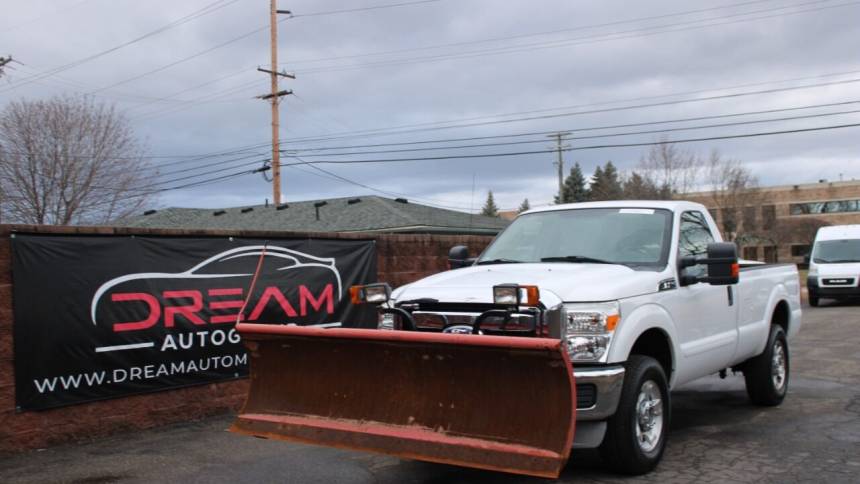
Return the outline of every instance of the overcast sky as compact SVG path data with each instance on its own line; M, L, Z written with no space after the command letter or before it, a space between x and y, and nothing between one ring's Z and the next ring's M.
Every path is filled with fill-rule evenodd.
M297 75L280 86L295 91L281 102L282 148L289 151L281 162L392 159L548 150L553 144L543 132L572 131L570 147L654 142L660 133L628 134L632 132L762 120L766 122L668 132L670 140L790 130L859 123L860 96L860 1L832 0L687 2L683 1L447 0L419 2L404 0L284 0L278 5L296 15L279 23L280 66ZM270 156L270 107L253 96L268 92L269 78L254 69L269 63L268 0L0 0L0 55L11 54L17 61L0 81L0 107L20 98L35 99L66 93L88 93L125 111L169 187L257 168ZM382 163L318 164L319 168L379 190L458 209L479 208L491 189L502 208L516 208L526 196L534 206L551 202L557 186L554 152L529 155ZM764 185L860 178L860 127L793 134L698 142L683 146L705 155L712 149L746 162ZM155 206L218 207L261 203L271 196L271 187L258 173L190 189L160 193ZM377 193L306 166L283 168L283 192L287 200L304 200ZM563 155L568 166L577 160L588 174L609 159L622 170L632 170L648 147L576 150ZM596 130L589 128L849 102L858 103L693 121ZM440 143L356 148L352 146L522 134L535 135ZM208 6L204 14L122 46ZM450 146L515 142L531 143L462 148ZM195 160L187 155L232 153ZM383 151L447 147L442 149L377 153ZM776 122L772 118L806 117Z

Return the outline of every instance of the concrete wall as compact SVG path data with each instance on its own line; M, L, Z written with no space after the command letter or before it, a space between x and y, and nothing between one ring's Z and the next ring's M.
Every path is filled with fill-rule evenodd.
M0 452L12 452L43 447L62 442L93 438L124 430L142 429L172 423L198 419L204 416L234 411L241 405L247 388L247 380L207 384L186 388L95 402L43 411L16 413L14 389L12 284L9 234L15 231L35 233L61 234L174 236L253 237L259 238L310 237L334 239L373 239L377 241L378 278L396 287L446 269L448 248L455 245L468 245L472 254L478 254L493 238L481 236L395 235L373 233L334 234L232 231L166 230L98 227L11 226L0 224Z

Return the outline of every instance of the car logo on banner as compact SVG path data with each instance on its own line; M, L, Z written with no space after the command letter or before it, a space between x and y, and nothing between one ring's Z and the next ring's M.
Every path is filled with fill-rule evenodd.
M342 295L342 280L333 258L317 257L297 251L275 246L254 245L227 250L209 258L184 272L175 273L153 272L127 274L107 281L96 290L90 305L91 322L95 325L110 325L114 334L145 330L159 326L169 329L181 326L197 329L216 328L220 325L231 325L239 320L250 322L310 324L318 326L340 326L340 322L316 323L318 313L332 314ZM97 352L153 347L153 342L97 347ZM258 262L261 269L252 295L248 293ZM177 347L177 342L169 336L164 345ZM247 304L241 318L239 313L247 297Z

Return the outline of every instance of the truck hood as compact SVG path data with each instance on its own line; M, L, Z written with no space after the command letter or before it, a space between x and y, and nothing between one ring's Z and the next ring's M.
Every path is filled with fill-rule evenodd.
M430 298L445 302L461 302L492 303L492 287L499 284L512 283L538 286L544 301L546 292L552 293L563 302L588 302L621 299L657 291L661 272L637 271L622 265L576 263L517 263L476 266L448 271L431 276L395 290L394 296L398 301Z
M856 278L860 273L860 263L853 262L855 263L835 263L817 264L817 277L847 277Z

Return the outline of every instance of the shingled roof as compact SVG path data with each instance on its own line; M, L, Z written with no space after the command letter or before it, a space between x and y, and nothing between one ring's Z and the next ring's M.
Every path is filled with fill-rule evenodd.
M403 199L393 199L376 196L364 196L297 202L290 202L279 207L261 205L220 209L180 208L169 208L148 212L144 215L129 217L111 225L151 228L258 230L311 232L355 232L376 231L414 233L495 234L510 223L506 220L416 204Z

